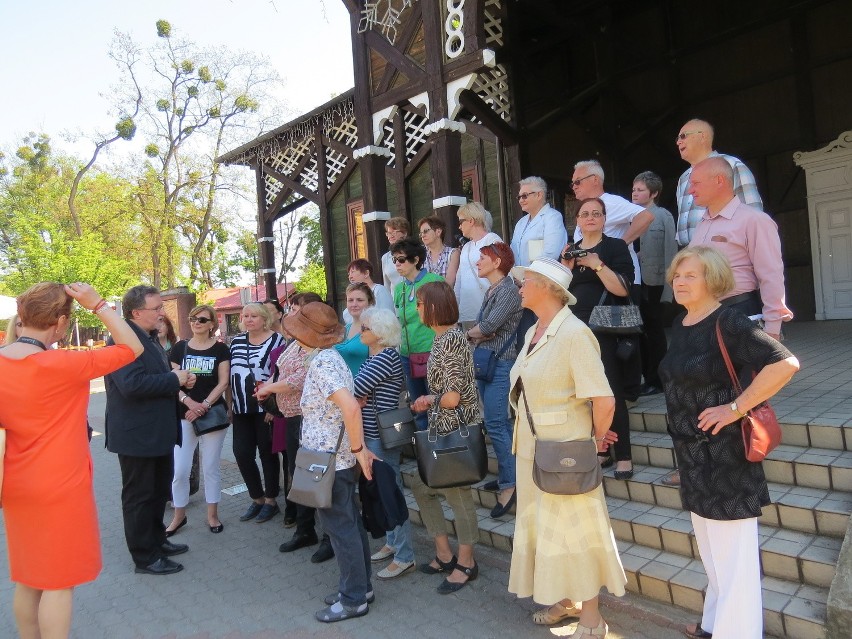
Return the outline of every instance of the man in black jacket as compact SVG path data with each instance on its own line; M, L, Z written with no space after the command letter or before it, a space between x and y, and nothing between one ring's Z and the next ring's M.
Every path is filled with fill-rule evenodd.
M157 338L156 329L163 316L163 304L159 291L151 286L135 286L127 292L122 301L124 318L137 334L144 345L144 352L139 358L105 378L107 398L105 418L106 446L109 451L118 454L122 477L122 504L126 542L138 573L161 575L171 574L182 570L183 566L167 558L187 551L189 546L167 542L163 520L166 503L169 499L173 470L173 451L182 436L176 398L180 387L191 388L195 376L183 370L172 370L167 357Z

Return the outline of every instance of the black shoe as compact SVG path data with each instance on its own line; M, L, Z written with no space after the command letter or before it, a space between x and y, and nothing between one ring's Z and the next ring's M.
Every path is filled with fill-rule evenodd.
M264 504L261 509L255 520L256 523L264 523L270 520L276 515L280 513L280 508L276 503L271 504Z
M328 594L324 599L324 603L329 606L331 606L340 601L340 592ZM375 594L373 590L371 590L366 593L366 600L368 604L373 604L375 601Z
M431 563L423 564L419 567L420 572L430 575L442 573L450 574L455 569L457 562L457 558L454 554L449 562L443 562L436 556L434 560L439 566L439 568L434 568Z
M169 541L164 541L160 548L163 555L167 557L182 554L189 550L188 545L184 544L175 544Z
M168 538L172 536L181 528L187 524L187 518L185 515L183 519L173 530L166 530L165 533L166 537Z
M290 541L284 543L279 546L279 552L285 553L286 552L291 552L299 549L305 547L317 544L318 540L316 534L309 535L297 533L293 535Z
M146 566L135 566L135 572L141 574L164 575L171 574L182 571L184 566L165 557L163 557Z
M647 384L643 384L640 390L639 396L649 396L662 393L662 389L654 385L645 383Z
M238 520L245 522L256 518L264 505L252 502L246 511Z
M505 505L500 503L498 500L491 512L490 515L491 518L498 518L508 513L511 508L515 505L517 497L517 490L515 489L512 495L509 499Z
M475 561L473 567L467 568L456 563L455 569L460 571L469 577L465 582L458 583L449 582L446 578L437 588L437 592L440 594L448 594L456 592L478 577L478 565Z
M289 516L285 514L283 522L283 528L291 528L295 527L297 522L296 517L292 516Z
M601 466L601 468L605 469L610 467L614 465L615 461L609 453L604 454L598 454L599 461Z
M499 490L499 485L497 480L494 480L487 482L480 487L481 489L494 492Z
M221 522L219 525L213 526L209 526L211 533L217 534L222 532L224 528L224 526Z
M311 562L316 564L324 562L334 557L335 555L333 548L328 537L324 535L319 547L311 557Z

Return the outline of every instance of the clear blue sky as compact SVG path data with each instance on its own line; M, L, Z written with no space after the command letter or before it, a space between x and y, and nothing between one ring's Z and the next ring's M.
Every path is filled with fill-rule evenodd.
M118 79L118 72L107 53L115 29L130 33L138 43L151 42L158 18L168 20L180 35L203 46L224 45L233 50L249 50L267 56L286 82L280 99L295 115L310 110L353 86L349 17L340 0L95 0L0 0L0 147L14 147L27 131L47 132L59 146L63 132L90 134L96 130L111 130L115 120L109 113L109 101L102 97Z

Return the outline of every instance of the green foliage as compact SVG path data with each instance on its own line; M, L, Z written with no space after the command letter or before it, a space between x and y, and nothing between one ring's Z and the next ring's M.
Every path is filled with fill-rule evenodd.
M185 59L180 64L180 68L183 73L187 74L191 73L194 69L194 64L191 60Z
M169 22L165 20L158 20L156 23L157 35L161 38L169 38L171 34L171 30L172 28Z
M165 99L158 99L156 102L156 107L158 111L165 112L167 111L170 105L169 101Z
M305 266L296 285L298 292L315 292L325 299L327 294L326 277L325 270L322 264L314 263L310 263Z
M199 68L198 73L199 79L204 83L208 83L212 80L212 76L208 66L203 66Z
M137 128L134 120L130 117L123 117L116 125L116 131L121 138L125 140L132 140L136 132Z
M257 111L259 105L258 102L245 95L238 95L234 101L234 106L237 111L242 112L247 112L245 111L253 112Z
M154 143L149 143L145 148L144 152L148 157L155 158L159 156L160 150L158 146Z

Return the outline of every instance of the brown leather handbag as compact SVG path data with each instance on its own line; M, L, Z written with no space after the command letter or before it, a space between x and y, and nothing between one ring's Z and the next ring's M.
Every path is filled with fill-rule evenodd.
M764 402L747 411L745 416L741 420L741 427L746 459L751 462L760 462L781 443L782 432L775 413L768 402ZM719 346L734 388L738 396L742 393L742 388L733 366L722 336L719 320L717 318L716 327L716 333Z

